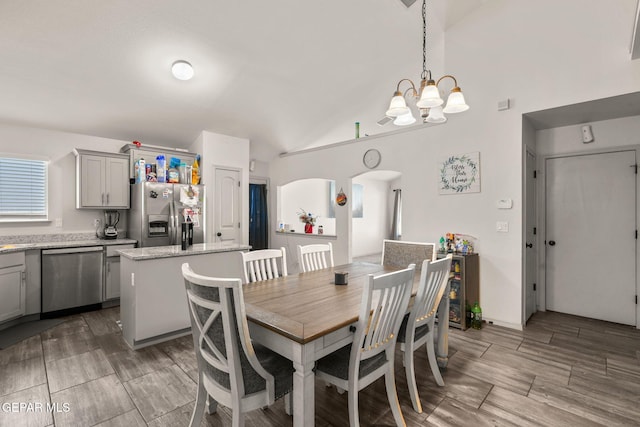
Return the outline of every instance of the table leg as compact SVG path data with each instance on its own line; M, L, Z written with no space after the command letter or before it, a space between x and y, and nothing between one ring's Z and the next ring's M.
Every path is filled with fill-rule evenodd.
M293 375L293 427L300 427L313 426L315 422L315 398L314 393L315 375L313 371L314 365L314 346L311 344L294 344L293 359L293 364L295 371Z
M449 319L450 299L449 301L450 281L448 281L445 292L438 307L437 315L438 319L437 327L438 335L437 333L438 338L436 350L436 356L439 368L446 368L448 361L448 339Z

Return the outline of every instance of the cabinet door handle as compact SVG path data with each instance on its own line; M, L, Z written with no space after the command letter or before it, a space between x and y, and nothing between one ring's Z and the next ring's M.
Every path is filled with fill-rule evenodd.
M554 240L550 240L549 243L550 246L555 246L556 242Z
M109 193L107 193L106 198L107 206L109 203Z
M532 248L533 246L533 244L531 243L527 243L524 245L528 248Z

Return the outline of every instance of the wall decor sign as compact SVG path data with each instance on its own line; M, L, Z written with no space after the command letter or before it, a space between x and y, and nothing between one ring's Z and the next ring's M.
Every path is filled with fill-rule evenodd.
M453 155L443 159L440 163L438 188L440 194L451 194L480 192L480 173L479 152L474 152L461 155Z

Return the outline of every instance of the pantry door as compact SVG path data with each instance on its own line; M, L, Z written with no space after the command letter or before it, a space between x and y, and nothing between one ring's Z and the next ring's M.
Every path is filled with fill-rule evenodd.
M636 178L636 150L552 158L546 159L546 307L550 310L630 325L636 325Z
M214 241L218 242L237 243L241 243L240 194L240 171L235 169L215 168L215 174L214 223Z

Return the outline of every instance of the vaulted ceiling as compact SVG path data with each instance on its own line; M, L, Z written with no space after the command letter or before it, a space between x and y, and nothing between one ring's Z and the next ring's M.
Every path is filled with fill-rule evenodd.
M408 8L399 0L325 0L320 2L273 0L170 0L48 1L24 0L0 2L0 122L179 147L189 146L203 130L251 139L252 156L265 159L278 153L351 139L354 134L354 122L361 121L361 134L373 134L392 129L392 124L380 128L375 122L382 117L398 80L406 76L418 80L422 61L421 1ZM455 24L488 0L431 0L428 5L429 37L437 42L444 28ZM193 63L196 77L186 82L172 78L169 66L179 58Z

